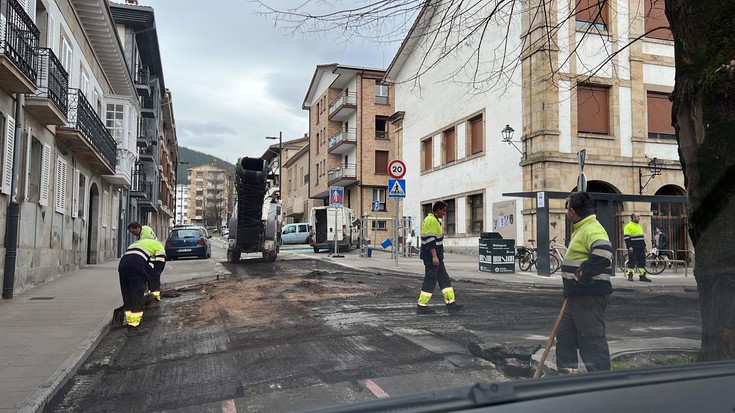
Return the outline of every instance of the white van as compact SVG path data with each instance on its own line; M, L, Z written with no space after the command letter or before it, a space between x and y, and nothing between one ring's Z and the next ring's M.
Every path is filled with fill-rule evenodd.
M359 247L359 222L354 211L345 207L341 207L322 206L312 208L310 212L309 225L309 229L312 234L310 243L315 253L318 253L320 249L324 249L333 250L335 237L337 241L338 250L348 251L353 248Z

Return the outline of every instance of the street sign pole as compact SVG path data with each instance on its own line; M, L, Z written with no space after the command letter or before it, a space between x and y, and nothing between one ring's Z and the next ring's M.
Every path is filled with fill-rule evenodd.
M395 206L395 215L393 241L393 251L395 262L395 266L398 267L399 229L400 216L399 211L399 198L405 198L405 182L402 178L406 175L406 166L404 162L398 159L396 159L389 162L388 167L388 173L394 179L388 181L388 196L396 199Z
M399 247L398 238L399 213L399 198L395 198L396 218L394 228L394 245L395 263L395 267L398 267L398 245Z

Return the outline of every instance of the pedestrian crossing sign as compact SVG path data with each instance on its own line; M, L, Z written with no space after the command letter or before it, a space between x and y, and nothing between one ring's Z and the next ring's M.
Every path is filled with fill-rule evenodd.
M406 188L405 179L388 179L388 198L406 198Z

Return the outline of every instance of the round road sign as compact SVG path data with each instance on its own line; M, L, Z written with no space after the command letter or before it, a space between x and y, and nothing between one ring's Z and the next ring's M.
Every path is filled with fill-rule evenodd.
M388 165L388 171L390 176L395 179L402 179L406 172L406 167L405 163L400 160L392 160Z

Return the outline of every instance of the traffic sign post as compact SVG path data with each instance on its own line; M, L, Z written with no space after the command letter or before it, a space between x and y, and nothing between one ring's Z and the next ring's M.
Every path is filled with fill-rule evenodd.
M400 221L399 206L399 198L406 198L406 184L404 179L395 178L397 179L388 179L388 198L395 198L395 213L396 213L394 225L394 245L393 252L395 255L395 265L398 266L398 248L399 244L398 227ZM405 175L405 164L400 171L400 176ZM400 165L403 165L401 161Z
M344 187L335 186L331 186L329 192L330 206L335 207L342 207L344 202ZM338 220L341 214L335 208L335 222L333 230L333 248L332 257L344 257L339 254L338 247L337 230L339 226Z

